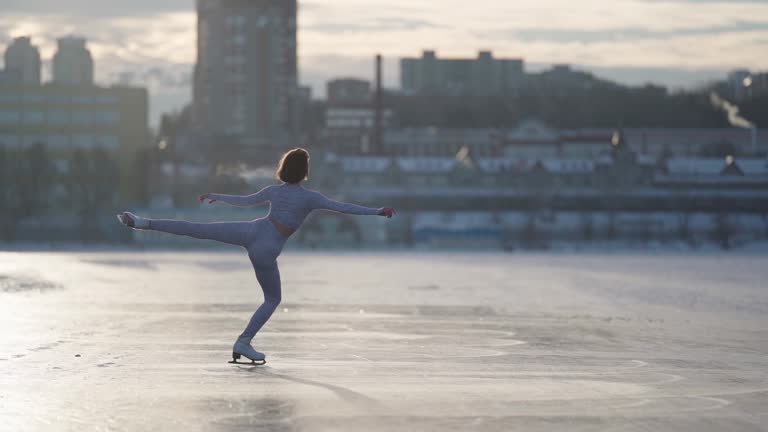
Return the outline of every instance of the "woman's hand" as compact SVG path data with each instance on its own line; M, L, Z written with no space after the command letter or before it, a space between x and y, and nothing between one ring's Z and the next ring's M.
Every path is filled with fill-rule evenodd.
M198 200L202 203L207 199L210 200L209 204L213 203L214 202L218 200L211 198L211 195L213 194L207 193L204 194L199 196Z
M385 216L388 218L391 218L396 212L394 208L387 207L383 207L381 210L380 215Z

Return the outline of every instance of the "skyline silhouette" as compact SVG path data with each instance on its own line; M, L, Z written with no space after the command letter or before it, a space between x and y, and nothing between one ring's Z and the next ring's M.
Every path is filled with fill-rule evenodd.
M443 57L473 57L478 50L491 50L499 57L524 58L527 71L541 70L557 63L567 63L602 77L632 85L650 82L675 88L696 86L710 80L723 78L727 71L739 68L768 70L768 59L757 54L768 49L768 4L756 1L721 2L712 0L580 2L577 8L565 0L521 1L508 4L492 0L479 0L470 11L457 1L418 2L370 0L354 1L300 1L298 47L300 82L313 88L316 95L322 95L325 82L334 77L349 76L370 79L373 71L372 58L377 51L384 55L384 84L394 87L399 81L398 58L419 55L423 49L434 49ZM174 0L163 2L138 1L127 4L101 2L97 5L77 0L65 4L48 0L1 0L0 44L7 45L14 36L30 35L44 57L43 78L50 78L50 60L58 37L73 33L86 37L97 65L95 81L102 84L121 83L147 86L152 96L152 123L158 114L180 108L191 100L191 75L196 49L196 15L193 0Z

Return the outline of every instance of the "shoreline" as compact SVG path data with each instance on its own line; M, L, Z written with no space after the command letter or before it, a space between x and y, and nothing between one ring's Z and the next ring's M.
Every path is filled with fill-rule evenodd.
M678 255L713 255L768 254L768 241L756 241L723 249L713 242L703 243L693 247L683 242L660 243L652 242L641 244L617 242L584 243L556 243L544 248L516 248L512 249L450 246L444 247L423 245L411 246L396 246L364 245L360 247L310 247L286 245L283 253L398 253L475 254L544 255L548 254L557 255L614 253L618 252L631 254L668 253ZM101 251L116 252L233 252L239 249L226 245L207 244L207 246L191 244L182 246L176 244L160 245L105 243L86 244L73 242L40 243L36 242L20 242L16 243L0 243L0 252L97 252Z

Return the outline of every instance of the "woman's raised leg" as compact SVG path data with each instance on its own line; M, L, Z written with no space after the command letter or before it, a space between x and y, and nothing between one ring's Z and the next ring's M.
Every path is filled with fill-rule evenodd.
M251 222L221 222L197 223L180 220L158 219L151 219L147 229L157 231L186 236L201 239L212 240L224 243L246 247L251 241L250 237L253 227Z

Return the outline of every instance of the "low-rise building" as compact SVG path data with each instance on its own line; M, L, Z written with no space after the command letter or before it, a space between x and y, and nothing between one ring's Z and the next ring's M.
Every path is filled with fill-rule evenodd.
M619 131L627 147L638 154L653 158L726 156L751 157L768 153L768 134L741 128L623 128L619 130L612 128L557 129L535 120L525 120L512 129L481 129L415 128L387 129L384 133L384 147L389 154L409 156L452 156L463 147L469 147L476 156L503 156L532 159L551 158L574 159L594 159L611 152L611 142Z
M148 97L146 89L131 87L68 86L64 85L47 84L42 86L32 85L0 85L0 145L15 148L42 144L62 171L68 169L65 162L75 149L89 149L101 147L119 161L121 177L120 196L129 201L136 196L128 177L132 170L136 152L150 144L148 125Z
M510 95L515 94L521 86L524 79L524 65L522 59L495 59L490 51L480 51L475 59L468 58L448 59L438 58L435 51L428 50L423 52L421 58L402 58L400 62L401 90L407 94L438 94L484 96L493 95Z
M676 158L658 159L635 153L630 148L613 146L608 152L598 158L562 158L550 157L536 158L501 156L496 157L484 156L477 157L465 146L454 157L438 156L363 156L341 155L329 152L324 155L319 168L313 171L318 183L325 187L341 189L385 189L407 191L413 188L431 188L436 191L443 189L449 193L452 189L473 188L492 194L496 191L514 190L526 193L543 190L573 190L616 191L636 189L657 190L687 188L716 190L740 188L753 190L768 187L768 160L755 158Z
M350 78L330 80L327 85L327 101L325 107L325 121L322 135L322 139L326 148L336 152L347 154L366 154L374 152L374 140L376 117L376 111L369 81ZM382 109L382 127L388 127L391 121L392 113L391 109Z
M356 104L370 104L372 97L370 81L352 78L340 78L332 80L327 83L327 100L330 105L351 103Z

